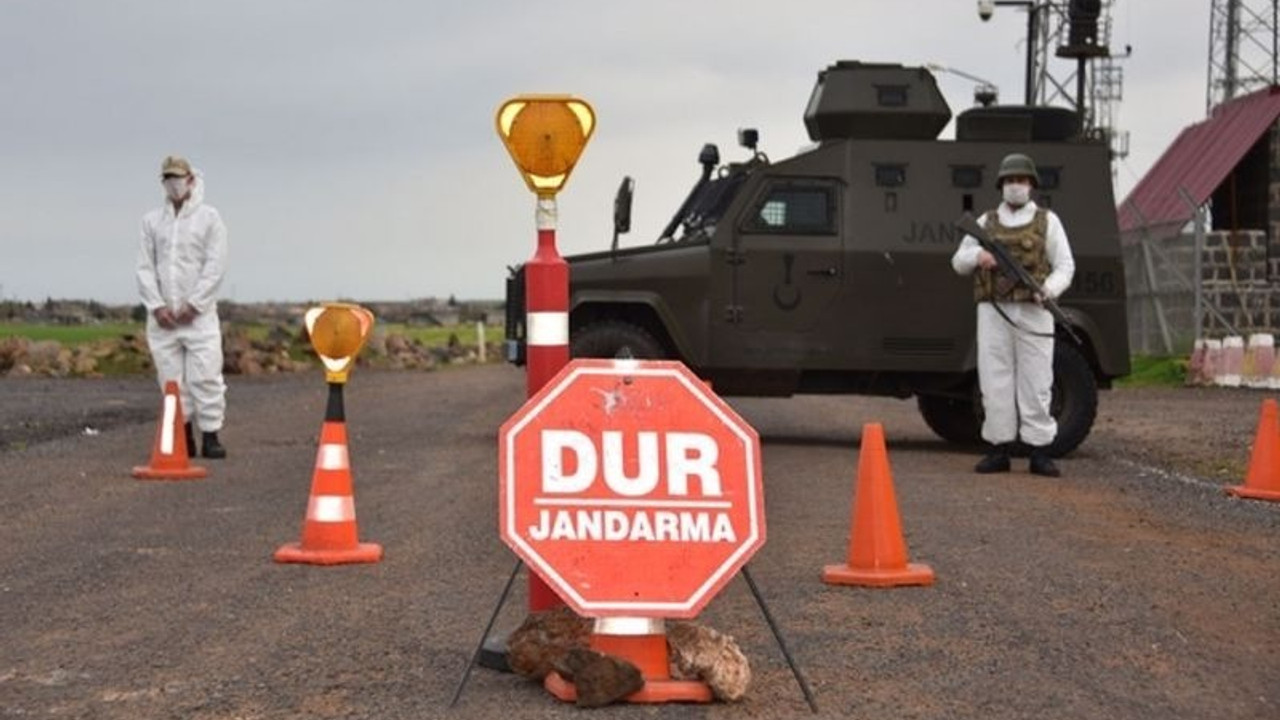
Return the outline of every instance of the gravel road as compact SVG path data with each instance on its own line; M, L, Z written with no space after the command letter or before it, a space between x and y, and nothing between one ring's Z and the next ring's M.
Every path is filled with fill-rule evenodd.
M326 568L274 565L271 552L299 537L326 394L315 374L230 379L229 460L209 463L210 479L181 483L136 482L128 470L148 457L159 394L151 380L0 380L0 703L0 717L115 718L530 718L578 716L531 682L477 669L456 709L446 706L514 561L496 534L496 428L522 402L524 378L517 369L491 365L429 373L357 372L346 393L361 540L383 543L387 558L377 565ZM1280 718L1280 506L1225 497L1220 486L1243 478L1262 394L1243 390L1161 389L1106 392L1094 435L1062 465L1067 477L1057 481L1015 473L981 477L970 473L974 454L936 441L907 401L860 398L743 399L732 402L763 437L769 541L750 565L826 718ZM818 581L822 566L844 560L861 425L870 420L884 424L911 560L931 565L939 578L933 587L880 590L828 587ZM700 619L736 637L753 664L754 681L745 701L731 705L609 708L596 713L617 718L771 718L810 714L744 582L735 579ZM524 594L518 589L498 623L508 630L523 618Z

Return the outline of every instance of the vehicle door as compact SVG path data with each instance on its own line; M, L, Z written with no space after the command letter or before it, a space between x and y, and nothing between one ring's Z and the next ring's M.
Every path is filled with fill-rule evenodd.
M844 183L836 178L807 178L769 177L759 187L736 222L730 256L732 269L731 306L726 309L725 347L749 367L820 368L833 348L824 339L824 328L836 322L831 313L844 281L841 210Z

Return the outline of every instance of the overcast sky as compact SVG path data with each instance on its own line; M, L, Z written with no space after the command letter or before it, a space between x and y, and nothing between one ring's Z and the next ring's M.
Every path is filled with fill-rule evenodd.
M760 128L762 149L776 160L806 144L802 113L818 71L838 59L917 64L936 62L997 83L1003 102L1022 101L1026 13L1005 7L983 24L972 0L732 0L576 0L435 2L426 0L3 0L0 4L0 297L17 299L92 298L113 303L135 303L134 265L140 216L161 201L157 173L163 155L184 154L207 175L207 201L219 209L229 228L232 262L222 296L234 300L399 300L422 297L501 298L506 266L526 260L534 249L534 202L494 132L494 113L504 99L526 92L572 93L594 104L598 129L559 200L562 254L607 249L611 239L612 196L625 173L638 182L629 245L652 242L697 177L697 153L704 141L717 143L725 160L743 157L734 136L741 125ZM1204 117L1210 0L1115 0L1113 46L1132 45L1118 124L1131 133L1131 155L1118 171L1118 200L1185 126ZM938 81L955 113L972 104L972 81L942 73Z

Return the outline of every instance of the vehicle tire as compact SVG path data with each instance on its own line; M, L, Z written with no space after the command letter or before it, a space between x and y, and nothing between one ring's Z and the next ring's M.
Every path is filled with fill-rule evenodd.
M1096 417L1098 401L1096 380L1091 367L1079 349L1060 340L1055 344L1054 377L1050 410L1059 425L1055 441L1048 446L1048 453L1054 457L1061 457L1076 449L1088 436ZM982 411L979 394L975 393L972 401L950 396L918 396L918 404L922 417L933 432L943 439L953 443L971 445L981 442ZM1026 448L1019 447L1016 454L1026 454Z
M1050 456L1061 457L1076 449L1088 436L1096 419L1098 400L1096 379L1088 361L1077 347L1059 340L1055 345L1053 393L1051 403L1051 413L1058 422L1057 436L1048 449Z
M975 408L976 388L971 398L960 398L951 396L921 395L917 397L918 408L925 422L934 433L948 442L964 445L973 445L981 442L981 427L982 421L980 411Z
M587 325L571 335L570 352L572 358L605 358L628 357L639 359L667 359L669 355L661 343L647 330L629 322L618 320L602 320Z

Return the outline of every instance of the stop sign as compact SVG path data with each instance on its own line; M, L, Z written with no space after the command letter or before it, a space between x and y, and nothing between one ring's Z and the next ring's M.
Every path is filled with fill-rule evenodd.
M499 439L499 517L501 538L580 615L693 618L766 540L758 434L679 361L579 360L569 363L502 426Z

